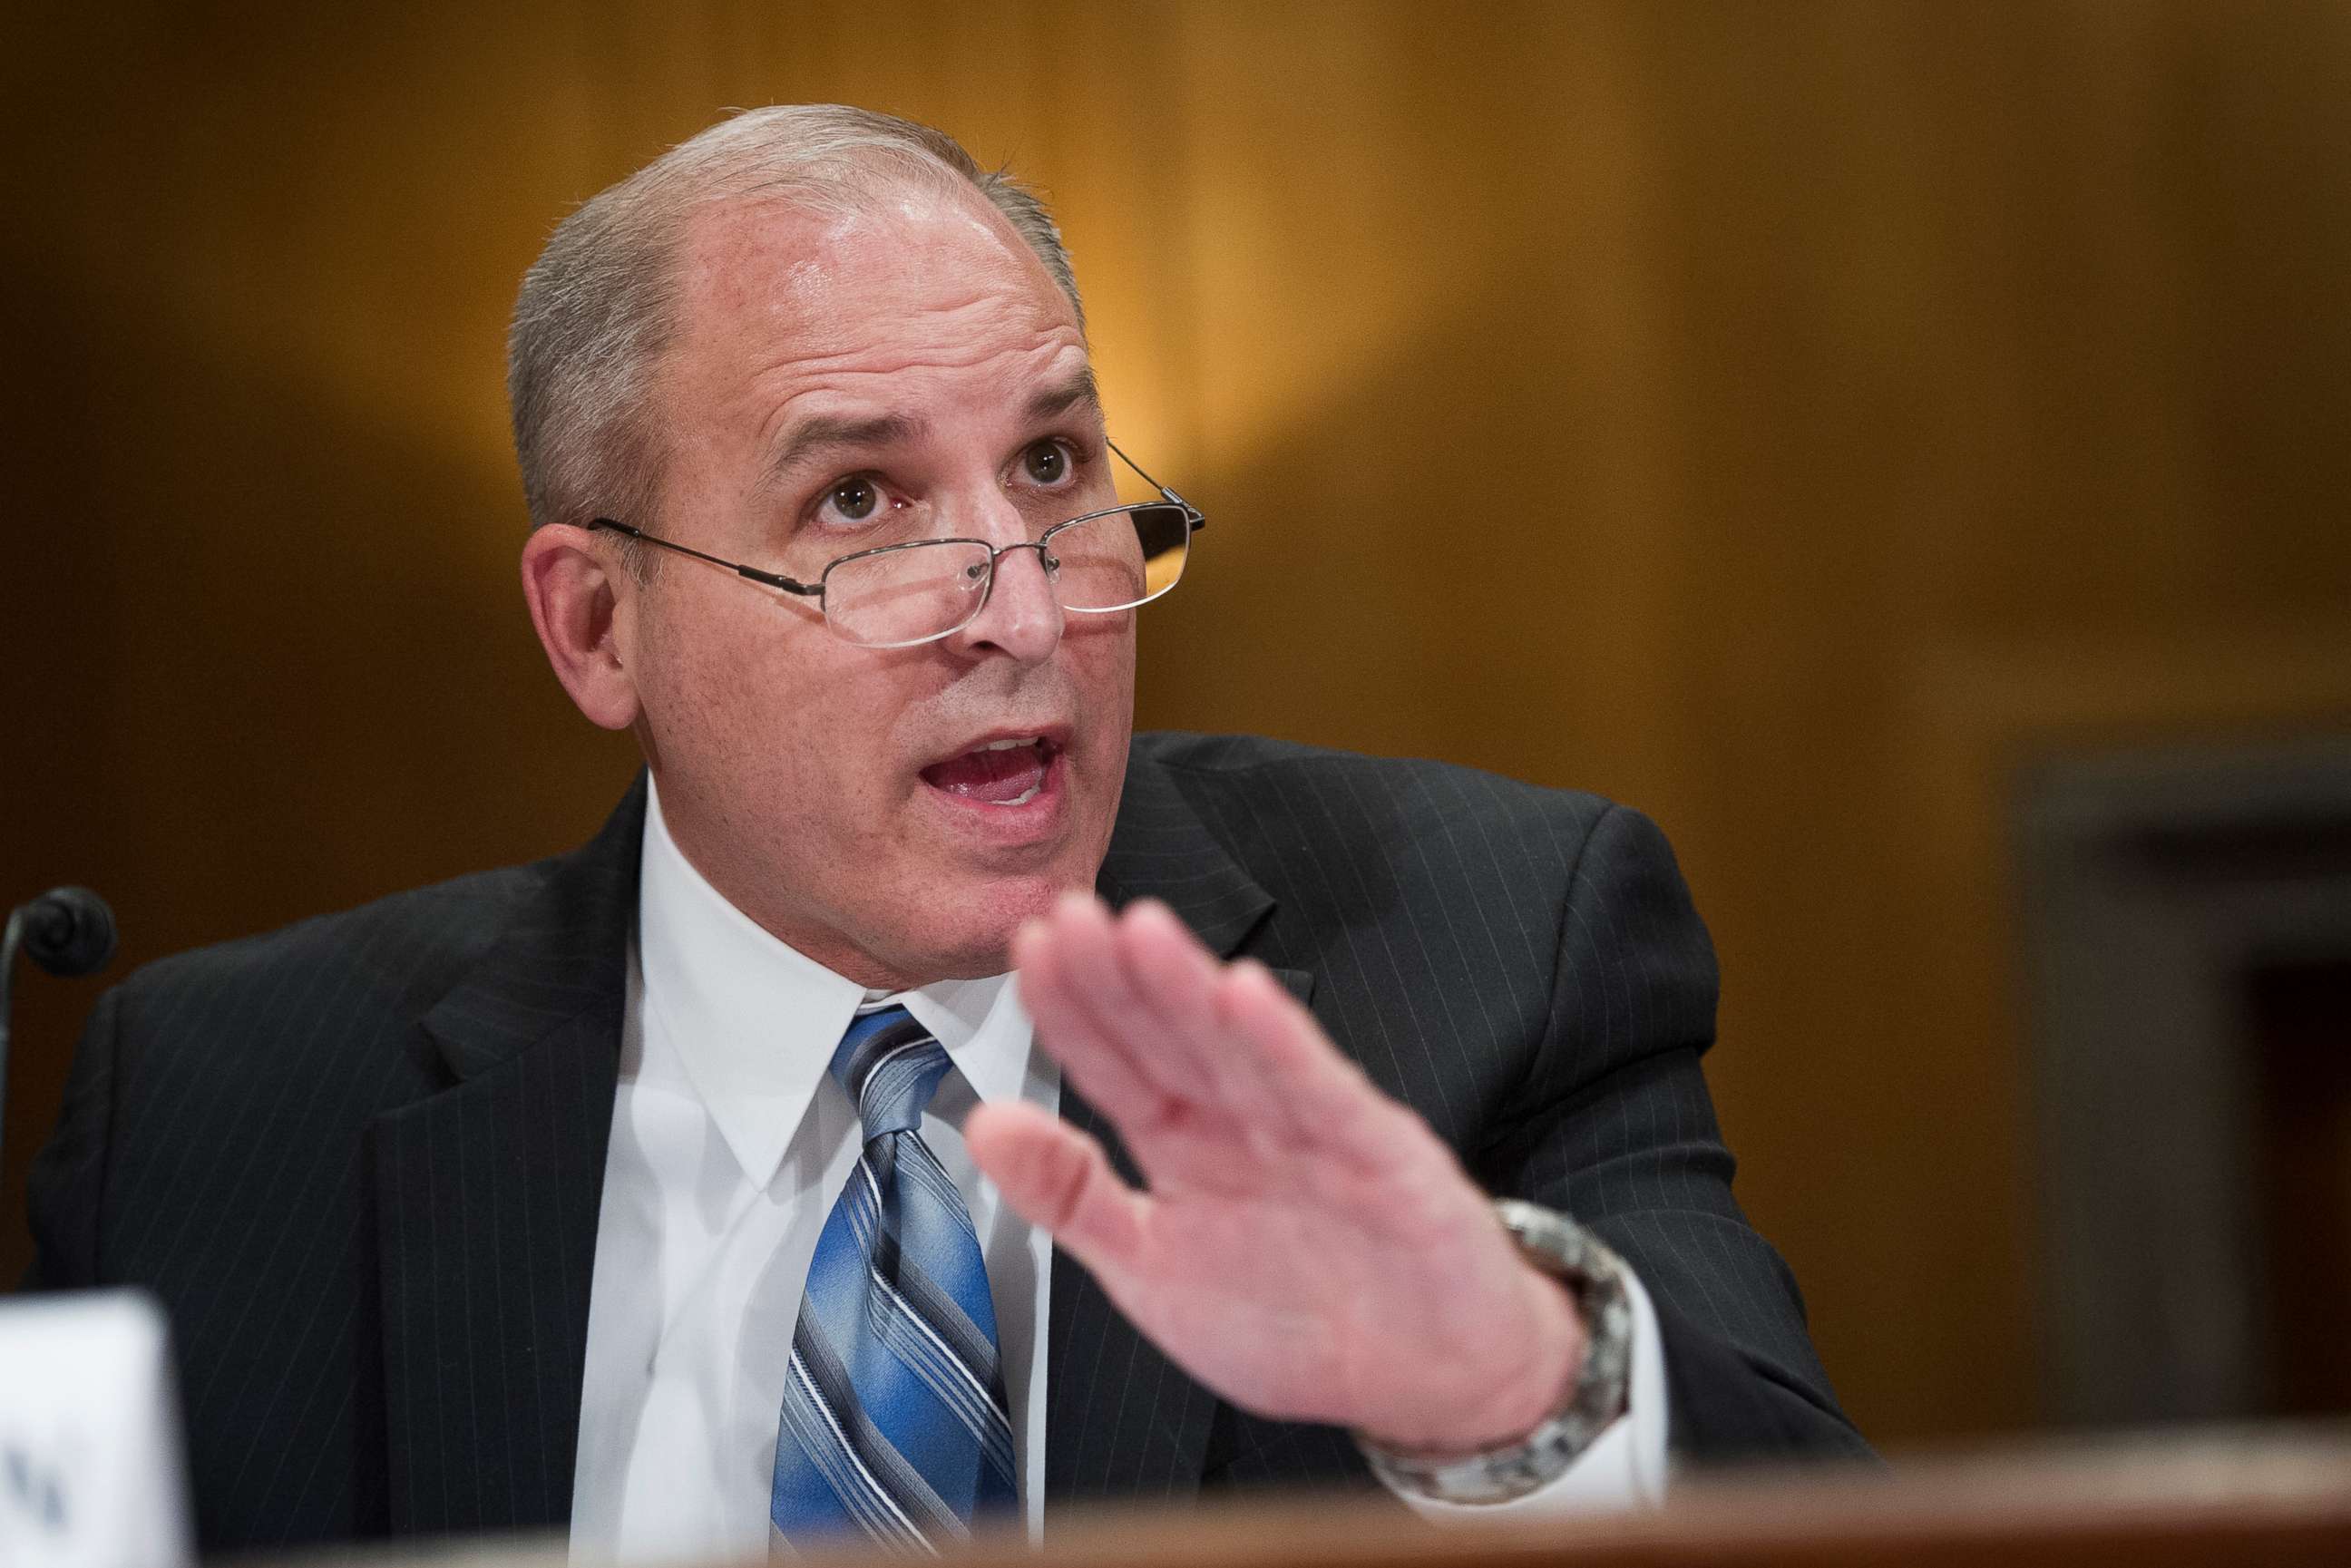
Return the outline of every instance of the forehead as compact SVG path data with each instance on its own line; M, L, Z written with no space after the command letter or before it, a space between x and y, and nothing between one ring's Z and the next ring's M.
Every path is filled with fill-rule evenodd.
M687 225L679 257L680 333L671 350L684 371L770 375L780 372L867 374L974 365L1018 346L1083 346L1073 311L1036 256L977 192L910 182L887 185L847 213L813 210L780 196L731 200L698 209Z

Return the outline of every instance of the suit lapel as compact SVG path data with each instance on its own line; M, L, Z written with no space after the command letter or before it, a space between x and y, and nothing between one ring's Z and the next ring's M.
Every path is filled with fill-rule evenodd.
M576 854L550 862L493 951L422 1020L455 1082L446 1092L379 1119L375 1145L392 1522L395 1532L564 1526L570 1512L590 1282L614 1090L646 791L642 778L595 840Z
M455 1082L447 1091L378 1120L375 1149L392 1522L395 1531L564 1527L569 1520L596 1235L616 1083L629 936L635 915L645 791L642 778L592 842L550 865L496 947L422 1020ZM1196 1492L1217 1399L1141 1336L1082 1270L1055 1254L1050 1283L1047 1507L1099 1497L1186 1498ZM1221 956L1239 953L1275 904L1223 847L1165 769L1139 755L1130 769L1115 832L1097 885L1113 905L1156 896ZM1137 1176L1117 1134L1080 1095L1064 1089L1062 1115L1102 1141L1130 1181ZM1273 971L1302 1004L1311 998L1311 975Z
M1217 1397L1171 1362L1116 1310L1091 1275L1056 1250L1050 1288L1046 1498L1050 1516L1071 1503L1107 1498L1186 1500L1196 1492ZM1167 771L1138 753L1130 767L1113 837L1098 882L1098 892L1115 907L1146 896L1164 901L1211 950L1227 958L1238 953L1272 911L1275 901L1219 843ZM1140 1176L1116 1132L1095 1108L1065 1084L1061 1113L1072 1126L1100 1140L1123 1176L1140 1186ZM1311 976L1276 968L1275 976L1303 1003L1311 998Z

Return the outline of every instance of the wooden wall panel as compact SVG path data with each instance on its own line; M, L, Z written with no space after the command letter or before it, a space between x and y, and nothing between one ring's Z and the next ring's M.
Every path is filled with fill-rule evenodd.
M565 208L737 103L841 98L935 120L1049 191L1076 251L1116 427L1215 517L1195 577L1146 622L1144 719L1442 757L1630 799L1672 832L1723 949L1728 986L1715 1078L1754 1215L1796 1262L1831 1368L1865 1426L1895 1446L2035 1422L2028 1107L2011 1005L2003 802L2020 760L2100 739L2351 724L2351 14L2334 5L1075 4L434 4L351 15L267 0L230 16L173 5L85 8L0 58L11 223L0 226L9 549L0 569L0 897L74 877L115 897L136 959L578 841L629 774L630 753L573 716L538 659L512 580L522 522L500 401L501 330L515 280ZM0 1201L0 1277L20 1266L22 1166L53 1111L75 1020L92 991L26 980Z

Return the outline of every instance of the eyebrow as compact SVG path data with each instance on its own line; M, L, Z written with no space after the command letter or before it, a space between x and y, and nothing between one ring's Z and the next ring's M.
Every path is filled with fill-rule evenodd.
M768 482L774 483L824 455L845 450L861 450L905 442L918 435L925 427L922 421L900 413L861 418L819 415L809 418L793 428L768 469Z
M926 427L925 422L912 415L895 413L858 418L815 414L794 427L780 446L765 476L767 484L776 484L820 457L838 452L864 450L907 442L919 436ZM1040 390L1030 397L1025 412L1030 421L1050 420L1084 406L1101 417L1099 387L1090 366L1061 382Z
M1088 406L1098 417L1102 412L1098 385L1092 369L1090 365L1061 383L1041 390L1031 397L1026 413L1032 421L1052 419L1081 406Z

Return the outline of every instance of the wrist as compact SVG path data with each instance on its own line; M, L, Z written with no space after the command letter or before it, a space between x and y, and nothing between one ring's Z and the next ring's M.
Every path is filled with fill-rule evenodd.
M1563 1216L1517 1200L1498 1200L1494 1210L1529 1262L1551 1274L1573 1301L1577 1348L1570 1357L1564 1394L1546 1376L1527 1376L1530 1391L1549 1390L1552 1403L1531 1431L1469 1449L1393 1447L1358 1431L1356 1439L1377 1477L1397 1492L1456 1504L1491 1504L1520 1498L1557 1479L1627 1408L1633 1317L1625 1265L1594 1238ZM1499 1403L1485 1418L1489 1427L1502 1419Z
M1471 1456L1522 1444L1571 1398L1583 1366L1588 1340L1575 1299L1561 1281L1521 1260L1520 1283L1529 1328L1517 1338L1526 1352L1505 1382L1490 1391L1469 1395L1459 1406L1435 1414L1412 1434L1364 1432L1362 1440L1377 1448L1432 1458Z

